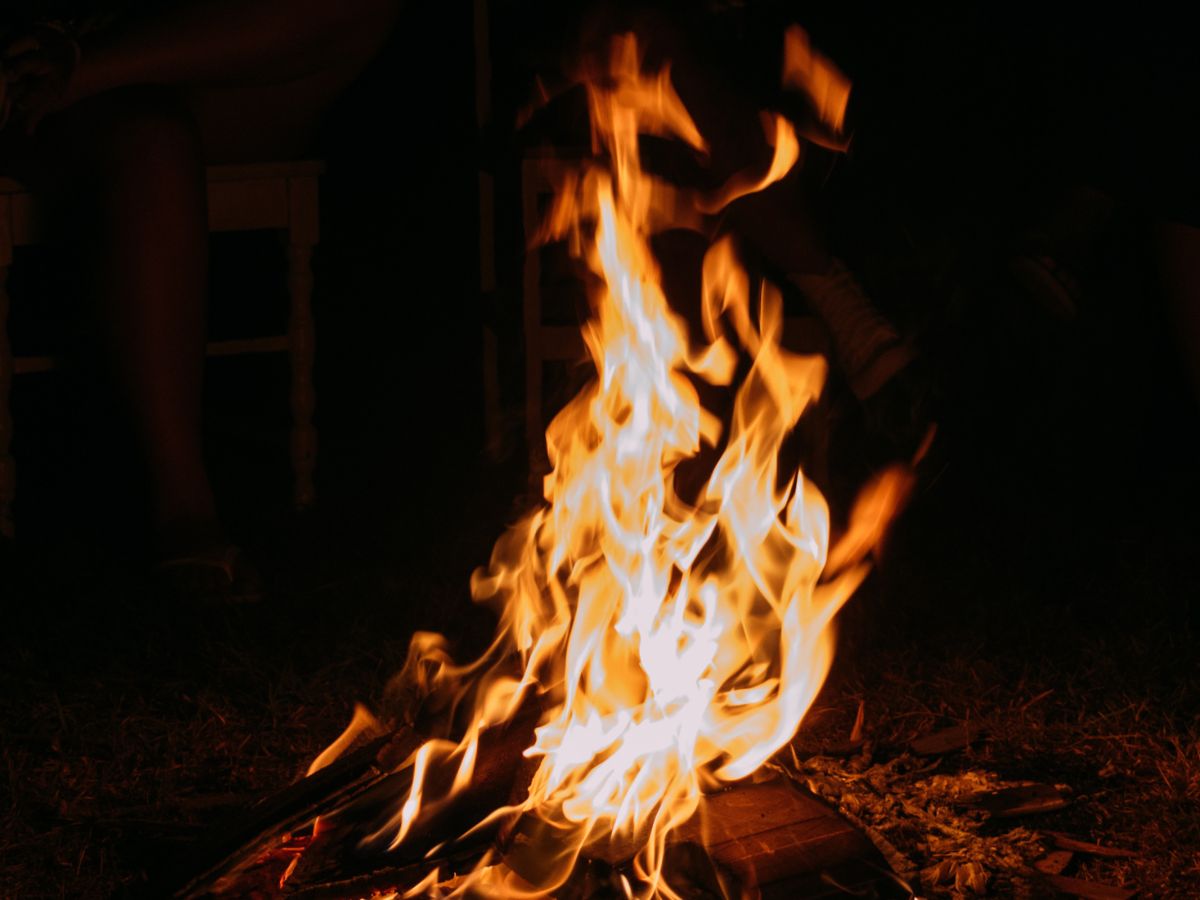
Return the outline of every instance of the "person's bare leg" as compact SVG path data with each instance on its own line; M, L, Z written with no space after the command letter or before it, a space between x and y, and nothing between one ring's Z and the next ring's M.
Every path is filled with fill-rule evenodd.
M80 104L49 122L51 140L64 144L88 192L95 228L86 251L93 255L103 325L117 377L126 399L147 466L152 498L152 516L159 552L169 556L210 550L223 542L203 458L201 411L206 316L208 247L203 158L197 129L184 103L164 89L139 88L107 93Z
M208 256L204 174L205 162L277 159L302 152L322 112L369 61L389 33L399 5L392 0L353 0L349 3L218 0L214 3L185 4L88 39L66 96L43 101L44 108L26 107L26 126L40 122L37 141L62 178L86 186L96 234L84 243L95 262L104 331L147 461L159 551L169 557L222 554L224 545L204 464L200 423ZM171 85L175 88L125 87L140 83Z

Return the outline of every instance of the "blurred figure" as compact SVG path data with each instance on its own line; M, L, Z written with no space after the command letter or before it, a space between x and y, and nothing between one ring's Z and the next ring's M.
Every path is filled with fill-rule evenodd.
M681 147L647 137L641 154L648 169L674 184L707 193L718 191L732 179L765 173L775 152L762 123L763 109L785 114L803 140L800 161L783 180L734 201L708 224L709 235L678 232L654 235L667 293L679 312L689 316L700 293L700 265L704 250L717 231L735 235L746 265L785 288L785 302L809 312L822 325L815 345L791 349L826 354L862 408L875 461L911 456L928 430L930 390L914 349L876 305L845 263L834 256L817 208L822 185L848 140L842 115L851 85L794 24L792 8L712 1L698 9L688 1L651 4L634 0L603 0L571 18L558 13L558 47L525 49L541 103L527 127L526 141L583 146L588 144L582 94L570 95L571 74L593 54L605 54L613 35L635 32L644 72L669 67L671 82L709 147L703 160Z
M760 118L764 110L780 111L790 120L802 142L800 161L785 178L767 188L736 199L721 215L715 228L733 233L752 268L793 289L809 313L823 325L821 345L792 349L825 353L860 405L872 448L865 448L875 463L911 457L926 436L932 414L930 386L913 347L874 303L846 263L834 255L818 212L820 188L851 139L844 118L851 86L833 62L810 45L806 34L793 22L790 8L756 23L739 4L711 3L707 15L697 16L688 4L651 10L639 4L607 3L596 7L583 30L584 49L604 46L608 35L634 30L646 52L645 68L652 71L669 64L672 82L709 146L703 165L676 156L658 161L668 179L710 192L741 173L765 173L774 152ZM699 296L698 283L676 292L677 297ZM698 271L698 257L688 262L677 258L672 261ZM653 166L654 147L645 151Z
M94 283L107 349L144 452L151 493L155 550L167 572L190 593L225 596L252 593L251 573L221 528L202 453L201 406L206 321L208 249L204 165L289 159L305 153L323 113L373 57L395 23L399 0L180 0L165 3L59 4L30 2L21 15L10 8L0 15L0 172L20 178L55 197L67 217Z

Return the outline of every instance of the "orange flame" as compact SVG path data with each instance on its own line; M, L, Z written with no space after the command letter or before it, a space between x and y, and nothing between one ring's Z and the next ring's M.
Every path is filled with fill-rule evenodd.
M843 135L846 111L850 97L851 87L850 82L830 60L812 48L808 35L801 27L793 25L785 34L784 60L782 78L784 86L798 90L806 94L812 104L818 120L830 128L835 139L840 139ZM844 144L835 144L833 149L844 149Z
M822 390L827 365L820 356L798 356L780 347L783 319L780 293L764 284L752 309L750 281L727 238L711 247L704 261L702 308L706 346L691 348L685 324L668 306L648 240L654 229L691 224L738 197L783 179L799 157L799 143L786 119L767 118L776 153L765 175L741 174L710 199L684 198L643 173L638 154L638 134L671 135L702 151L706 145L663 70L650 78L641 72L636 42L630 35L616 40L607 68L586 79L597 160L564 182L542 230L546 239L568 237L602 285L582 334L597 377L556 416L545 434L551 469L544 482L545 503L511 527L496 545L489 566L472 576L473 597L496 606L501 619L493 647L474 665L455 670L437 639L421 634L413 646L439 685L457 686L472 719L461 741L429 740L410 758L412 789L377 836L403 843L427 805L444 803L472 782L483 730L511 719L532 690L542 695L543 716L526 756L538 763L526 800L489 816L523 815L526 851L483 865L448 889L507 897L545 895L566 880L579 854L616 842L637 847L629 893L675 896L661 876L670 831L695 814L703 790L751 775L792 737L823 681L833 657L831 620L866 574L868 554L898 506L906 483L902 474L884 474L856 509L849 532L831 552L829 511L818 489L799 471L780 479L781 444ZM694 379L728 385L742 352L751 360L728 426L699 402ZM678 464L696 456L704 443L723 450L706 484L693 501L676 492ZM455 771L452 787L431 799L428 775L432 770ZM429 879L412 890L434 890Z

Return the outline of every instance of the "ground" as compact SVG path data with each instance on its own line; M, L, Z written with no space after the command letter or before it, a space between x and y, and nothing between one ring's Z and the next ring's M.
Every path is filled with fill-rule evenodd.
M305 517L243 509L237 515L265 574L270 596L259 607L225 610L163 608L131 562L60 545L11 560L16 590L6 598L0 710L5 770L0 786L0 882L3 896L104 897L135 886L180 848L256 796L290 783L347 721L354 700L376 698L416 627L448 631L464 645L478 644L491 627L486 613L468 610L467 577L511 512L524 483L517 467L499 471L463 463L451 488L418 484L391 494L402 503L331 498L322 510ZM1153 483L1079 545L1057 529L1084 527L1071 513L1055 513L1030 492L1022 512L1009 483L1004 503L985 501L949 469L903 518L878 573L843 615L837 663L796 743L801 755L847 737L860 702L877 760L899 752L908 739L963 720L986 726L986 738L944 761L942 771L982 770L1070 787L1069 807L1022 822L1137 851L1133 860L1085 860L1077 875L1141 889L1146 897L1194 896L1199 889L1200 689L1187 595L1195 533L1160 512L1195 495L1196 485Z

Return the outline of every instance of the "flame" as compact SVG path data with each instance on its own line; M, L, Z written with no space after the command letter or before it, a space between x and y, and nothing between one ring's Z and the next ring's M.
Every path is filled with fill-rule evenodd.
M798 90L807 95L819 120L831 129L835 138L843 135L846 111L850 97L851 87L849 80L829 59L814 49L806 32L794 24L785 34L784 59L782 78L784 86ZM836 145L834 149L844 149Z
M638 134L672 135L703 154L706 144L664 71L645 76L632 35L615 39L607 64L586 75L596 157L563 182L542 230L543 239L566 239L595 275L594 312L582 335L597 377L556 415L545 434L551 470L544 480L544 503L510 528L497 542L489 566L472 576L473 597L498 609L500 621L494 645L473 665L455 669L438 640L421 634L413 645L432 686L457 691L459 708L471 711L461 740L430 740L411 756L412 788L374 837L400 845L430 808L447 803L474 778L482 732L511 719L535 692L544 712L526 756L537 765L525 799L487 818L523 816L516 848L502 861L488 860L450 890L508 897L550 894L568 877L578 855L616 844L635 846L629 896L675 895L661 875L669 833L694 815L704 790L749 776L790 740L818 691L833 659L832 618L867 573L865 560L906 492L903 472L884 473L858 503L847 533L831 552L829 510L819 490L799 471L781 477L782 442L820 394L827 368L822 357L796 355L780 347L783 319L780 292L766 283L755 293L729 238L712 245L703 262L702 320L706 344L693 348L684 321L668 307L648 238L658 228L690 226L735 199L782 179L800 157L799 142L785 118L764 117L776 153L766 173L741 173L710 198L684 196L641 171ZM727 426L699 401L696 382L729 385L741 359L749 362ZM705 485L691 498L676 489L679 465L698 456L704 444L722 451ZM435 875L405 893L434 891Z
M315 758L306 771L306 776L310 776L327 766L345 752L363 734L382 732L383 728L374 716L362 703L356 704L351 721L342 734Z

